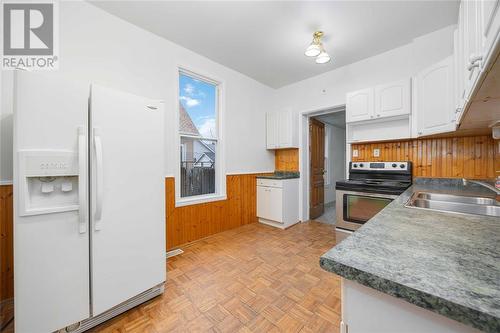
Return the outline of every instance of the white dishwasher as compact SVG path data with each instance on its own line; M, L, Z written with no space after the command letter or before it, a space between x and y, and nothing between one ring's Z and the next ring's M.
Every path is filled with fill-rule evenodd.
M299 222L298 213L298 178L286 179L279 179L257 178L257 215L259 222L283 229Z

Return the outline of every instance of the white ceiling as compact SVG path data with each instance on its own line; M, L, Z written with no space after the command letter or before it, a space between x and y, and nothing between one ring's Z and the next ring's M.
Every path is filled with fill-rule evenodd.
M407 43L416 37L456 23L458 14L458 1L447 1L287 1L198 1L96 1L92 3L108 12L255 79L273 88L278 88L362 59L375 55ZM330 63L322 65L315 64L313 58L304 57L303 52L311 41L314 30L325 31L324 46L333 58Z

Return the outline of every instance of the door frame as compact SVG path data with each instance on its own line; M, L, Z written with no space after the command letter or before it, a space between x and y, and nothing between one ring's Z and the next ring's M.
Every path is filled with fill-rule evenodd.
M338 112L345 111L347 105L344 104L312 110L308 110L299 112L299 171L301 176L299 179L299 212L300 220L304 222L309 220L309 205L310 195L309 191L310 185L310 167L309 136L309 120L311 117ZM350 149L350 145L346 143L346 168L348 164L347 159ZM346 131L346 137L347 135L347 129Z

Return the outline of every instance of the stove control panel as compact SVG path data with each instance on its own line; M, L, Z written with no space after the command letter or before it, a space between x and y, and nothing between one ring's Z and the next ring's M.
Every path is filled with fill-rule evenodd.
M390 171L392 170L397 171L405 171L409 170L410 166L409 162L367 162L361 161L363 162L351 162L351 170L371 170L375 171L379 170Z

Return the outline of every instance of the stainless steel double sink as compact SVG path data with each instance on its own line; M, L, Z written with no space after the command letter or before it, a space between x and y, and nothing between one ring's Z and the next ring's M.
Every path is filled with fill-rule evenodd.
M437 211L489 216L500 217L500 203L493 198L453 195L440 193L424 192L415 192L411 197L405 206L407 207L433 210Z

